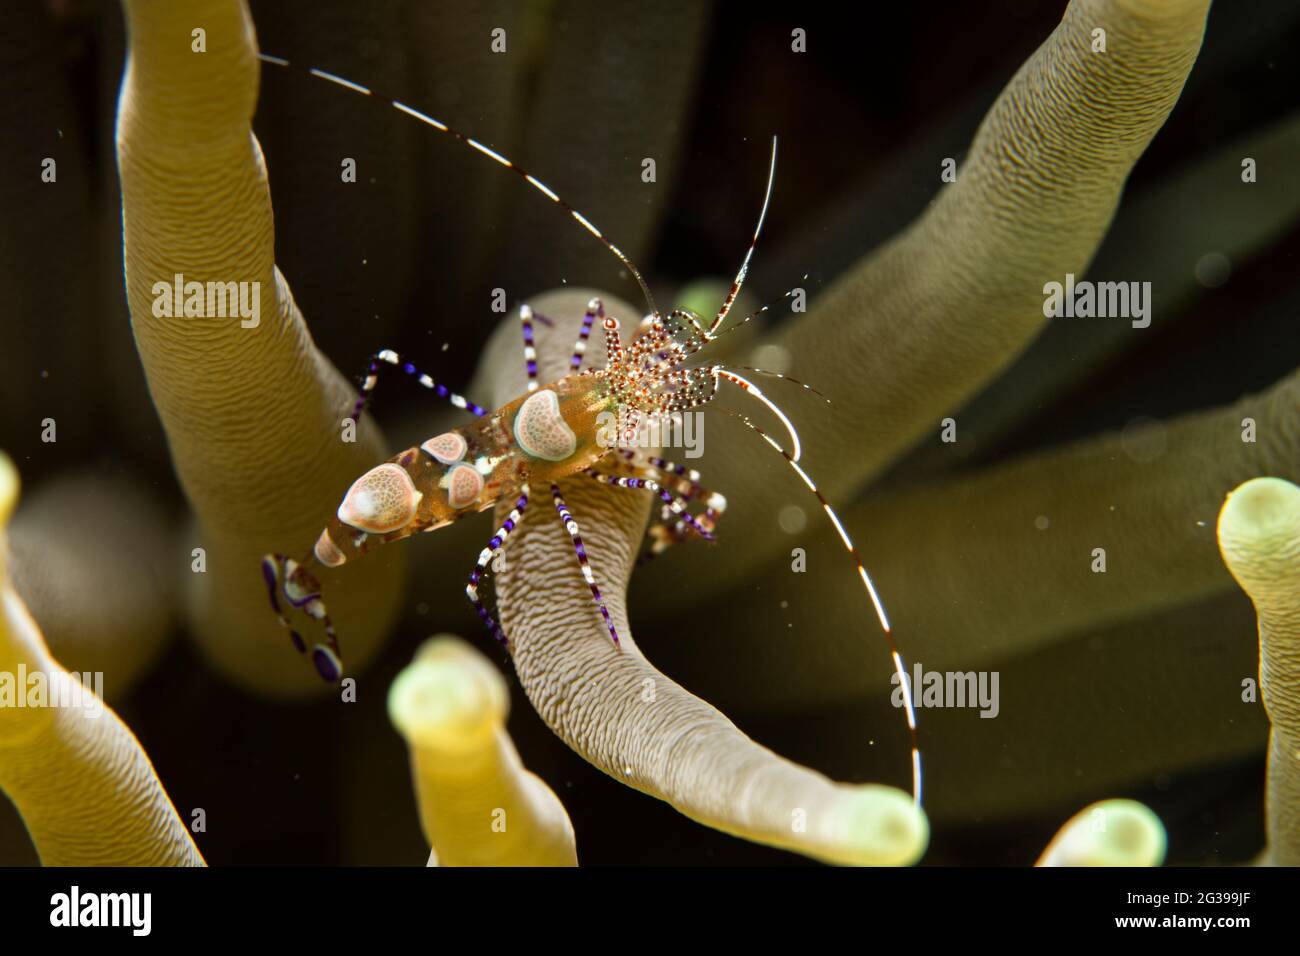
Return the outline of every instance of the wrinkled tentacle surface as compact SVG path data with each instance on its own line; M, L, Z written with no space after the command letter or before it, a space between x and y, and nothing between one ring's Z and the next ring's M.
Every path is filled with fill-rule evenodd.
M349 482L384 455L382 439L373 428L361 428L355 442L343 441L342 421L352 407L356 392L317 350L284 279L274 264L274 229L265 165L251 126L259 79L256 40L248 11L240 0L199 0L184 4L124 0L130 43L116 126L123 205L126 287L135 339L180 479L200 523L208 570L193 581L191 623L208 656L226 675L267 694L319 691L319 682L294 654L266 610L258 569L263 552L308 549ZM389 622L401 581L401 551L397 549L328 582L334 619L348 638L348 660L358 666L373 653ZM154 283L171 282L178 273L190 282L258 282L260 318L256 327L244 327L241 318L156 317ZM192 52L191 30L206 29L206 53Z
M855 265L813 301L809 309L766 341L789 351L792 374L825 388L835 403L834 414L803 414L813 403L791 401L809 462L819 464L818 480L833 503L855 493L1007 367L1045 325L1043 285L1084 271L1109 227L1130 170L1173 109L1200 48L1209 0L1073 0L1058 27L1012 78L984 119L956 175L916 223ZM735 450L712 466L713 479L735 502L734 550L695 592L710 597L742 581L760 561L782 547L771 520L788 498L792 483L769 481L765 450L736 422L718 421L711 440ZM1093 29L1106 30L1107 52L1092 53ZM697 557L685 566L698 570L702 560Z
M747 839L785 848L830 862L850 864L908 864L919 858L929 838L926 818L906 793L888 786L839 784L779 756L749 738L717 710L656 670L637 647L627 619L625 590L646 526L650 494L608 487L581 476L561 484L565 499L582 528L592 565L622 641L615 647L574 561L571 541L564 527L544 510L526 517L510 546L508 568L495 580L501 615L521 684L541 716L562 739L593 764L628 785L666 801L694 820ZM526 379L522 363L490 348L489 380L496 403L520 392ZM556 329L537 335L543 379L563 372L571 342L569 330ZM590 292L579 290L546 295L534 300L535 309L551 316L581 316ZM608 313L636 315L626 303L606 301ZM500 339L514 340L515 328L504 322Z
M1254 474L1273 473L1300 480L1295 448L1300 446L1300 372L1264 392L1228 405L1051 449L980 471L864 500L843 516L851 533L876 560L873 573L915 657L958 665L1027 652L1066 638L1088 626L1116 622L1222 593L1231 587L1212 540L1212 522L1225 493ZM863 696L873 673L862 667L862 642L826 640L797 654L755 654L734 680L747 696L768 706L787 707ZM827 573L799 583L800 598L824 633L838 613L840 577ZM761 597L732 611L741 626L737 637L724 633L698 652L711 660L731 658L749 643L741 636L775 609ZM830 561L837 543L833 530L812 527L798 542L814 560ZM761 594L781 594L790 585L787 562L775 562L753 578ZM1257 424L1259 441L1243 443L1241 422L1249 417ZM1093 573L1093 549L1106 551L1107 573Z
M1275 865L1300 866L1300 487L1278 478L1257 478L1246 482L1229 494L1218 519L1218 538L1224 562L1253 603L1258 616L1260 657L1260 697L1271 722L1266 789L1267 859Z
M32 675L39 675L48 690L57 686L69 693L64 706L48 706L53 697L45 696L46 706L0 706L0 789L16 804L43 864L58 866L202 866L204 861L166 793L140 743L114 711L92 696L71 693L77 680L52 657L37 626L9 580L7 527L18 493L18 476L8 458L0 453L0 672L15 683L15 692L30 695ZM17 686L18 674L27 674L26 686Z

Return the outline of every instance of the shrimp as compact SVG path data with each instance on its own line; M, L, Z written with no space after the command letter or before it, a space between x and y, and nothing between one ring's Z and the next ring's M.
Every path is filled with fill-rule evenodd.
M701 484L698 473L629 448L642 427L709 404L725 382L757 402L780 421L789 439L784 446L743 414L736 416L778 453L820 503L855 568L883 631L900 689L911 740L914 800L921 800L921 758L909 679L882 601L844 525L800 462L802 451L795 425L778 405L735 367L690 364L704 347L765 312L769 306L722 330L744 282L768 211L775 179L777 142L774 136L763 204L748 249L716 315L707 325L694 313L680 309L661 313L645 280L631 259L590 221L544 183L496 151L426 113L332 73L312 67L305 72L352 92L376 99L458 141L515 173L570 215L620 262L639 285L649 309L626 344L618 320L595 298L587 304L566 376L547 384L539 383L532 320L544 319L524 303L519 312L528 382L526 392L493 412L453 392L389 349L373 355L351 418L357 423L384 368L397 368L477 419L467 425L438 434L370 469L353 483L306 557L296 560L279 553L265 555L261 564L272 607L300 653L307 654L307 644L290 619L294 609L323 626L324 639L312 647L310 657L320 677L333 684L343 677L342 653L313 566L337 568L386 543L441 528L461 518L511 501L513 508L480 553L465 592L491 635L505 647L509 641L478 593L490 563L529 509L533 487L548 488L558 516L570 535L578 565L615 648L620 644L619 634L602 597L575 518L562 497L559 481L581 474L623 489L648 490L661 501L661 515L646 532L651 556L688 537L710 541L727 501ZM605 366L582 368L589 337L598 322L605 338ZM758 369L744 369L817 391L802 382ZM287 59L261 54L264 63L295 70Z

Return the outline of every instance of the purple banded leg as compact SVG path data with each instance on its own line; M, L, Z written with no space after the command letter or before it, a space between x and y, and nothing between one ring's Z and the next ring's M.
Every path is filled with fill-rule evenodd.
M532 320L534 316L533 310L526 303L520 306L519 315L524 346L524 354L528 378L527 391L532 392L538 388L538 367Z
M697 517L701 524L711 532L727 506L725 497L701 485L699 472L693 469L689 469L660 457L645 455L644 460L649 466L665 475L671 475L679 480L679 493L687 500L700 500L705 502L705 511ZM631 462L635 464L639 453L634 450L625 450L622 454Z
M325 644L315 644L311 652L311 660L320 676L329 683L336 683L341 679L343 671L340 651L336 631L322 598L318 581L306 568L306 562L300 563L282 554L266 554L262 560L262 571L272 607L280 624L289 630L292 643L299 653L307 653L306 643L300 633L294 629L287 614L281 607L280 600L281 595L290 607L302 611L307 617L320 623L324 627Z
M699 483L700 475L698 471L676 464L661 457L646 455L634 449L620 451L624 458L634 465L638 465L638 458L642 459L645 465L666 475L670 475L680 480L679 485L687 489L681 492L687 499L699 499L707 496L711 493Z
M288 560L285 555L276 553L265 555L262 560L262 574L267 588L270 605L280 625L289 631L293 645L299 653L306 653L305 643L284 612L281 606L278 593L282 585L284 563Z
M529 490L528 485L524 483L513 510L480 554L475 568L471 573L466 589L466 595L489 631L496 640L504 646L508 646L508 641L501 626L485 607L479 595L478 587L486 574L486 569L497 549L501 547L518 525L527 506Z
M552 484L551 490L557 511L574 545L583 576L589 587L595 602L599 609L614 644L620 647L620 640L616 629L596 583L577 524L562 497L558 485Z
M688 499L664 488L654 479L612 475L587 468L583 473L601 482L623 488L648 490L655 494L664 504L665 509L696 532L706 540L715 540L711 531L706 529L688 509Z
M645 532L650 549L639 559L643 563L658 555L672 545L690 539L689 531L695 531L707 540L714 540L716 527L726 507L725 497L708 489L699 483L700 473L659 457L647 455L637 450L623 450L618 453L626 460L627 466L661 479L661 486L676 487L676 497L681 509L672 502L666 501L659 520L651 523ZM704 501L705 507L701 513L695 514L685 508L691 501Z
M475 416L482 417L487 413L487 409L450 390L445 386L436 382L432 377L419 371L413 364L406 362L394 351L386 349L378 352L371 358L358 398L350 416L354 422L358 422L377 384L380 370L386 366L395 366L413 378L422 386L434 392L440 397L447 399L453 406L468 411Z
M604 319L603 304L599 298L594 298L589 301L588 306L583 318L578 338L575 343L574 350L571 360L571 373L577 372L580 368L594 322L598 318Z

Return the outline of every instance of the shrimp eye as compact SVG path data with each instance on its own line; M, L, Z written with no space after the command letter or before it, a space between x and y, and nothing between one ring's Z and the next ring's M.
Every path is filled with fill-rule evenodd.
M394 463L384 463L370 470L351 486L337 512L340 521L361 531L383 534L405 527L415 516L421 497L407 471Z

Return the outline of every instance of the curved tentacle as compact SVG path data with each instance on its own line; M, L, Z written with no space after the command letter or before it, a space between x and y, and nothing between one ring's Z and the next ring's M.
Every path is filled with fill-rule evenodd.
M196 0L186 5L123 0L130 40L117 121L117 153L122 192L126 287L135 339L182 486L197 515L207 553L207 569L190 588L192 629L214 665L240 683L271 695L317 691L319 686L275 637L257 576L261 554L308 545L352 478L384 455L382 438L375 429L363 429L354 441L343 441L341 425L354 401L353 389L317 349L274 258L274 227L265 164L251 126L259 80L256 40L249 12L241 0ZM402 580L400 555L356 569L336 588L335 618L350 637L353 660L360 664L375 652L391 618ZM247 283L253 317L205 317L156 315L157 284L171 285L177 275L194 282ZM191 30L201 22L206 30L207 50L200 56L191 51Z

